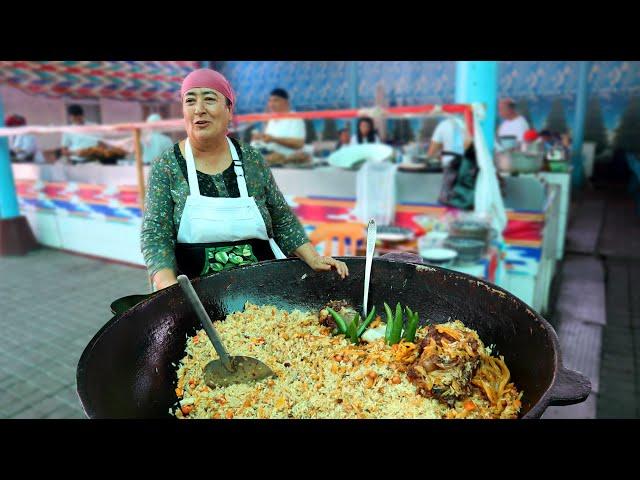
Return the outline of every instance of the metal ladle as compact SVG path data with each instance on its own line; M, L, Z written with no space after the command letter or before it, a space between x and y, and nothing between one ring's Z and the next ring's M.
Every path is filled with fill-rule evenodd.
M226 386L239 383L248 383L252 381L257 381L276 375L267 365L255 358L243 356L230 356L224 346L213 324L190 281L186 276L181 275L176 278L180 286L199 319L220 358L210 362L205 366L204 373L205 384L212 387Z
M363 311L363 319L367 318L367 306L371 271L373 254L375 249L377 230L375 219L371 218L368 224L367 233L366 255L365 268L365 282L364 286Z

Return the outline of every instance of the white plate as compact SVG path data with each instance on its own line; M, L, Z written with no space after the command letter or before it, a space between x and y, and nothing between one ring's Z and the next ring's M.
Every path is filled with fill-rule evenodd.
M399 164L398 168L402 170L426 170L428 166L424 163L420 163L404 162L400 164Z
M381 162L391 157L393 153L393 149L389 146L384 144L361 144L342 147L330 155L327 160L329 164L335 167L348 169L360 162L371 160L377 162Z
M420 251L420 256L428 261L439 262L445 262L453 260L457 257L457 252L454 250L442 248L431 248Z
M413 239L413 234L403 233L379 233L376 235L377 239L387 242L401 242Z

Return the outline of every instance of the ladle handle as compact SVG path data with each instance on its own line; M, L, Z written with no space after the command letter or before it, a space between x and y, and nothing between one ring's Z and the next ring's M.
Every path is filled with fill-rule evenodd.
M229 355L224 346L212 322L190 281L185 275L179 275L177 279L180 286L203 326L207 334L220 358L221 361L227 370L231 371L235 370L230 359Z
M375 219L371 218L368 224L367 235L366 253L365 272L365 279L363 301L363 319L367 317L368 313L367 308L369 290L371 269L372 265L372 260L375 248L377 232L377 229Z

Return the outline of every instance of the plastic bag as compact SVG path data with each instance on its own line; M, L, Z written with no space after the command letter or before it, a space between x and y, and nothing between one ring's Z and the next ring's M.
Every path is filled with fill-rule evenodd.
M442 204L465 210L472 209L474 205L476 178L478 174L478 170L472 146L466 151L464 156L452 153L454 158L444 170L443 179L441 190L438 200Z
M356 188L356 206L353 213L362 223L366 223L373 217L378 225L391 225L395 219L396 199L396 179L397 165L387 162L366 161L358 172Z

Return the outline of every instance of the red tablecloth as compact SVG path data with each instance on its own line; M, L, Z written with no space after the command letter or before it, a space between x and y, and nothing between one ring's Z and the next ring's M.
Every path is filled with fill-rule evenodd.
M294 197L293 201L296 205L293 210L303 223L317 226L319 224L333 222L356 221L355 217L348 217L355 205L355 200L321 197ZM507 210L508 223L503 235L507 245L534 247L539 247L542 242L542 232L544 225L544 214L539 212ZM423 235L426 231L414 221L415 216L426 215L441 219L447 216L454 218L460 215L462 211L444 206L425 204L400 204L396 210L395 225L413 230L417 237Z

